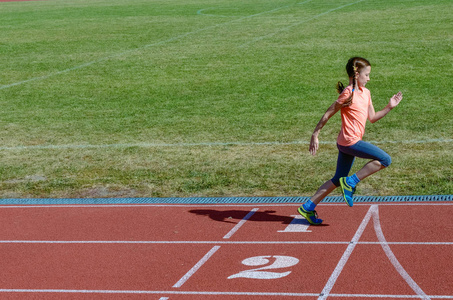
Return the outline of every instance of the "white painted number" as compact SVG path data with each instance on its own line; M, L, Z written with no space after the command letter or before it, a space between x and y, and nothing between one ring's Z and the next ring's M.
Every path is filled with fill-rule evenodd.
M276 279L284 277L290 274L292 271L281 272L267 271L273 269L279 269L291 267L297 264L300 261L296 258L288 256L280 256L276 255L274 256L261 256L251 257L243 260L241 264L254 267L259 266L263 266L259 268L242 271L236 274L229 276L228 279L239 278L262 279ZM271 259L273 261L271 264Z

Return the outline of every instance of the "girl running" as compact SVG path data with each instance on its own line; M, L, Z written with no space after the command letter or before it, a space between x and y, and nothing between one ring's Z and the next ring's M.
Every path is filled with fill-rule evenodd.
M325 182L309 200L298 208L298 212L313 225L320 225L323 220L318 218L315 208L319 202L332 192L336 188L341 186L343 197L349 206L353 206L353 196L357 184L362 180L391 164L391 157L375 145L362 141L365 130L366 119L373 123L378 121L399 104L402 99L402 93L400 92L390 98L388 105L381 111L375 112L371 99L370 91L365 87L370 78L371 65L368 60L360 57L353 57L347 62L346 69L349 79L349 84L346 88L340 81L337 85L337 89L340 95L336 101L329 107L317 125L312 135L309 150L311 154L315 155L319 147L318 137L321 130L328 120L340 110L342 122L341 129L337 139L337 147L339 151L336 172L333 178ZM351 176L347 177L353 164L355 157L371 159L364 167Z

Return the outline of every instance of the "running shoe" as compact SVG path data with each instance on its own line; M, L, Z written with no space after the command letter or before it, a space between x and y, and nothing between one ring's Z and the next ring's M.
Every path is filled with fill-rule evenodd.
M298 209L298 213L304 217L310 224L315 225L320 225L323 221L322 219L318 219L318 216L316 211L307 211L302 207L304 206L300 206Z
M353 205L353 195L356 190L356 188L355 187L351 187L348 183L347 185L346 177L341 177L340 179L340 183L343 196L344 199L348 206L352 207Z

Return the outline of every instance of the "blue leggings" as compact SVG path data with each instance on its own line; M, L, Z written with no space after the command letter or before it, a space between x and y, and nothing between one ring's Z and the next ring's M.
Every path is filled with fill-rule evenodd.
M334 185L338 187L340 185L339 180L342 177L348 176L353 164L355 157L376 160L380 162L384 167L388 167L391 163L391 157L384 151L378 147L370 143L362 141L360 141L355 144L351 146L342 146L337 144L337 148L339 149L336 172L334 176L331 180Z

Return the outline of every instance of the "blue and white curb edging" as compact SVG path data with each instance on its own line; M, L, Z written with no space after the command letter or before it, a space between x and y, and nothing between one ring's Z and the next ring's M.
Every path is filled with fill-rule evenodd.
M19 199L0 199L0 205L68 205L113 204L249 204L258 203L271 204L294 203L302 203L308 200L309 197L295 197L192 197L180 198L176 197L166 198L41 198ZM354 203L382 203L397 202L401 203L408 202L438 202L453 201L453 195L418 195L416 196L358 196L354 197ZM340 203L345 202L341 196L325 198L322 203Z

